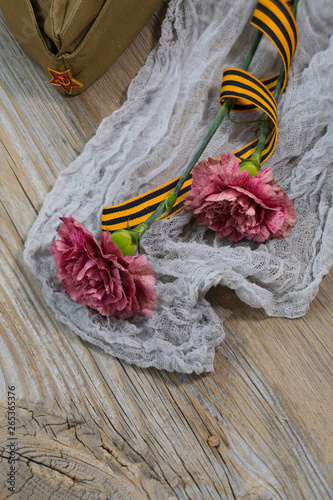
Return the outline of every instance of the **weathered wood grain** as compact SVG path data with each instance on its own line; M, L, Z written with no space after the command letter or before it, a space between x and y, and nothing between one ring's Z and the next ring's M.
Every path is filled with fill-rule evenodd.
M81 151L103 118L119 107L126 97L126 89L158 39L160 22L166 8L162 6L141 34L107 73L81 95L74 98L65 98L46 86L47 77L19 48L1 21L1 163L0 194L1 207L0 288L1 299L0 380L0 498L40 500L52 499L167 499L308 500L333 498L332 448L333 380L332 373L333 273L325 278L308 314L300 319L267 318L261 310L253 310L241 302L232 291L220 287L210 292L209 297L216 310L229 309L231 314L226 324L227 338L217 350L214 374L190 376L136 368L111 357L96 347L84 342L65 326L58 323L44 301L38 283L24 263L22 253L28 231L57 176ZM5 482L10 471L8 460L12 438L8 435L7 386L16 386L16 493L9 492Z

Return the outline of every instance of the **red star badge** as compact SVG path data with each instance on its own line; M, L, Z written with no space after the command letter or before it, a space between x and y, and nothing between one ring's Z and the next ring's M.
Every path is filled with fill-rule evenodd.
M66 71L59 72L52 69L48 68L48 70L52 76L51 80L48 82L53 85L62 87L66 92L66 93L71 94L72 88L75 87L81 87L84 85L83 84L79 82L72 77L70 69L64 70Z

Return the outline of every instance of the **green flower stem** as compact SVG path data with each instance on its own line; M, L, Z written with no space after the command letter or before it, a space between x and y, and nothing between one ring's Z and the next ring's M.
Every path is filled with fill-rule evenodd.
M161 216L165 213L166 203L171 195L175 195L175 202L179 193L179 192L194 166L195 166L203 152L228 112L234 105L235 99L228 98L221 107L212 125L204 138L198 148L194 155L188 164L177 184L171 194L167 196L166 200L163 201L156 210L147 220L145 223L148 227L154 222ZM169 204L170 212L173 205Z
M261 39L264 33L258 30L255 38L252 44L246 59L242 67L243 70L247 71L253 58Z
M262 155L265 145L267 137L271 128L271 122L270 118L266 115L262 121L260 137L255 151L251 156L248 161L255 163L255 164L260 172L260 167ZM278 103L285 74L285 69L283 63L281 65L274 93L274 98L277 104ZM294 16L296 16L297 8L299 0L295 0L292 9Z
M144 232L155 222L167 216L171 212L172 208L176 201L180 190L205 149L225 117L231 110L235 103L236 99L232 98L227 98L221 107L212 125L187 166L173 191L160 204L152 215L143 223L136 227L132 230L141 238ZM253 58L263 34L259 29L258 31L243 65L242 69L246 71L248 68Z

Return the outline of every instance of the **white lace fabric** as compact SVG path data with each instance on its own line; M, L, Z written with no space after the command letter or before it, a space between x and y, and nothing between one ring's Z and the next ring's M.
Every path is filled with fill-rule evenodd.
M211 231L197 225L190 212L183 211L169 219L157 223L143 236L142 245L156 274L157 305L151 319L138 315L126 321L102 317L95 312L76 303L62 290L50 249L60 224L59 215L73 216L99 238L102 207L124 201L179 175L205 134L219 110L218 103L222 73L226 67L241 67L256 31L249 24L256 2L241 0L172 0L162 27L161 41L129 88L127 101L119 110L104 120L81 154L58 178L53 189L48 195L26 242L25 258L41 282L46 299L58 318L84 339L99 346L112 355L139 366L191 373L212 371L215 347L225 338L221 320L204 297L209 289L219 284L232 288L243 301L253 307L262 307L268 315L294 318L305 315L321 281L332 265L333 249L332 187L333 183L333 104L333 12L331 0L300 0L298 10L299 42L289 75L286 89L279 101L279 133L276 150L264 166L272 166L275 178L295 204L298 221L289 238L258 244L250 242L232 243L215 237ZM253 140L256 125L236 125L225 120L201 157L219 156L221 152L231 152ZM249 71L257 77L268 76L279 67L279 55L269 40L263 39ZM235 119L251 119L252 115L240 114Z

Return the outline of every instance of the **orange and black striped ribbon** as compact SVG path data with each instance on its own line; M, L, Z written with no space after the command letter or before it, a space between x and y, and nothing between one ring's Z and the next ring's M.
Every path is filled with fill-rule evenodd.
M297 46L298 37L298 33L296 21L291 11L290 7L293 2L282 0L259 0L252 19L251 24L267 35L277 49L282 59L284 66L285 74L281 90L281 93L285 86L291 62ZM240 98L232 109L235 111L251 111L257 109L253 104L246 103ZM261 80L273 95L278 78L278 74Z
M250 111L259 109L269 116L274 126L266 141L261 162L265 162L270 156L275 148L277 137L277 105L273 95L278 75L259 80L246 71L235 68L229 68L224 71L220 98L220 102L229 97L237 99L233 111ZM252 19L251 23L268 36L280 53L285 69L285 77L282 88L284 88L290 65L296 48L298 36L296 22L289 6L291 2L284 0L259 0ZM120 204L103 208L102 217L102 230L111 231L135 226L146 221L168 194L172 192L181 176L163 185ZM192 176L190 173L178 196L176 203L168 217L182 209L184 198L191 188ZM244 159L249 158L255 150L259 139L256 139L233 153L239 158Z

